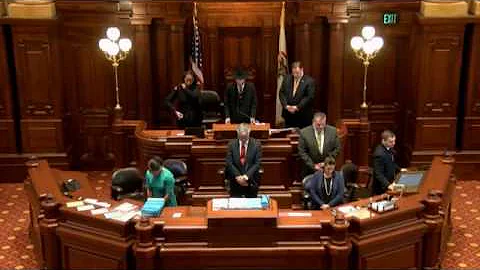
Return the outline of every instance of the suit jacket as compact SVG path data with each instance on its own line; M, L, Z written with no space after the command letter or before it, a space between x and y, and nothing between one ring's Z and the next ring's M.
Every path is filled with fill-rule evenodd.
M166 104L172 111L176 110L180 112L184 115L182 119L177 120L177 125L180 127L197 127L201 126L202 121L203 117L200 103L199 92L193 84L190 88L184 89L180 86L176 86L178 90L172 90L165 100Z
M329 201L324 196L324 188L325 190L324 175L321 171L315 173L313 177L307 185L307 189L311 197L312 201L312 207L315 209L319 209L322 204L327 204L331 207L333 207L343 203L344 195L344 188L345 190L344 181L342 175L338 172L334 172L332 179L332 189Z
M245 166L240 164L240 143L238 139L232 140L228 145L226 160L225 177L230 182L230 190L231 194L239 194L248 195L245 193L254 193L255 197L259 186L260 180L260 176L259 172L261 164L261 158L262 152L260 142L253 138L249 138L247 149ZM248 187L244 187L238 184L235 177L246 174L248 177Z
M374 194L376 195L385 193L388 187L393 181L396 173L400 170L399 166L395 163L394 154L392 151L388 151L382 144L377 146L373 154L373 178L372 189Z
M249 82L245 82L244 88L242 94L239 94L238 88L236 83L229 84L225 92L224 102L225 112L225 117L230 119L232 123L250 123L250 118L255 118L256 114L257 99L255 87L253 83Z
M306 121L311 121L313 114L313 102L315 94L315 86L313 78L307 75L303 75L301 79L295 95L293 95L294 81L293 75L287 75L283 81L281 88L279 92L279 99L283 108L282 113L282 117L287 117L291 114L284 108L288 105L296 105L299 109L299 111L295 113Z
M331 156L335 159L339 153L341 149L340 141L335 127L329 125L325 125L324 138L323 154L321 154L319 148L315 135L315 131L313 125L311 125L302 129L300 132L298 147L298 151L300 156L304 163L304 167L302 171L302 175L305 176L315 172L315 164L322 162L327 156Z

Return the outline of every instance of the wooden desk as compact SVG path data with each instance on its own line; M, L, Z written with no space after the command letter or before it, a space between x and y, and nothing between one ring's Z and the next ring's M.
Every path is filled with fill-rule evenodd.
M451 229L450 216L451 192L454 187L453 164L436 157L418 193L402 197L397 210L385 213L369 215L366 219L346 218L340 215L333 216L330 211L298 211L279 209L275 202L264 212L237 211L212 213L211 206L184 206L165 208L160 217L123 223L67 208L52 199L42 202L42 213L37 217L40 222L40 243L39 262L48 268L56 268L165 269L236 269L240 268L273 269L317 269L422 268L439 267ZM55 187L48 184L51 180L39 177L49 175L53 178L50 167L42 166L30 174L33 188L45 191ZM368 199L353 203L353 205L367 205ZM37 199L29 196L30 201Z
M212 127L213 129L214 139L218 140L229 139L233 139L237 137L237 130L238 124L222 124L214 123ZM270 135L269 133L270 129L270 123L259 123L257 124L249 124L251 131L250 135L254 138L261 139L268 139Z

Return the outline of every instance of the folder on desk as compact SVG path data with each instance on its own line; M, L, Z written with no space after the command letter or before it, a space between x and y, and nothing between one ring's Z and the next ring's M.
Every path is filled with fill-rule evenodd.
M148 217L152 217L159 216L161 212L165 205L165 200L162 198L148 198L143 207L141 211L142 215L143 216Z

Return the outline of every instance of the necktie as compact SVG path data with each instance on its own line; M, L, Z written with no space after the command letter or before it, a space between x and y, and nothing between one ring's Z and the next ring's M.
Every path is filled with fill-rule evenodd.
M291 96L295 96L296 93L299 85L299 81L301 81L297 78L295 78L294 80L293 95Z
M246 147L244 143L241 144L240 155L240 162L242 166L245 165L246 157L245 159Z
M317 132L317 136L316 137L318 147L320 154L323 154L323 147L322 132L320 131L321 132Z

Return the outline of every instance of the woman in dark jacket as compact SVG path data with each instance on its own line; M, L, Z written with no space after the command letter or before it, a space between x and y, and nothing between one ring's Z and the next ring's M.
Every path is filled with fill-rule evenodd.
M197 87L196 79L192 71L187 71L184 75L182 83L174 87L171 93L166 98L166 104L173 112L176 118L177 126L181 128L190 127L201 127L203 117L200 102L200 91Z

